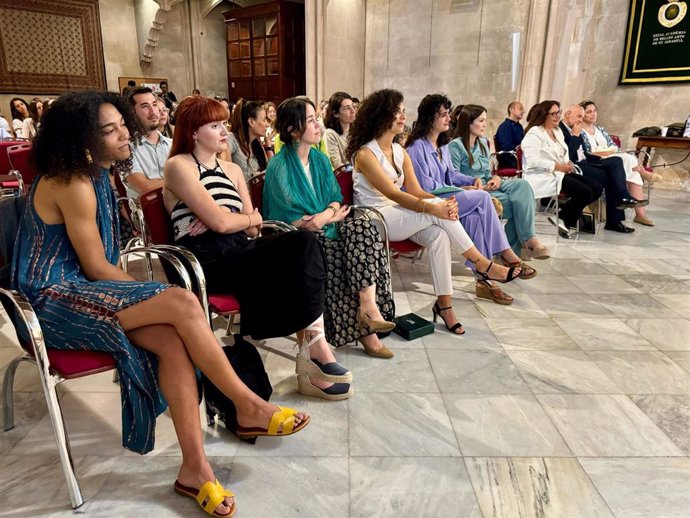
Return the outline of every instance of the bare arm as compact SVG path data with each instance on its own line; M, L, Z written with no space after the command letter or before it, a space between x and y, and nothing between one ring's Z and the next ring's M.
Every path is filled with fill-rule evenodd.
M197 172L192 164L185 161L181 155L167 161L165 165L165 188L185 203L200 221L208 228L215 232L227 234L243 231L261 224L261 217L256 210L250 214L246 212L251 206L251 201L244 209L242 213L231 213L222 209L200 182ZM236 167L239 171L238 166L224 162L226 168ZM246 184L244 188L246 193Z
M457 203L454 197L442 203L428 203L422 200L436 198L422 190L416 178L411 160L405 151L403 167L405 177L404 186L406 191L401 190L388 178L378 162L373 152L367 149L362 149L356 154L355 168L368 179L371 185L385 196L403 207L418 212L427 212L441 218L450 219L458 219L451 217L452 205L457 209Z
M118 280L131 281L136 280L107 260L101 239L100 231L97 224L97 202L95 192L89 179L75 178L68 185L55 185L51 186L52 195L55 203L64 221L69 239L78 256L81 267L87 278L93 281L100 280Z
M259 236L260 226L263 221L258 209L254 208L252 203L250 194L242 171L239 166L229 161L219 160L221 167L226 175L236 186L242 202L242 210L240 214L251 217L251 219L254 224L244 232L249 236L254 237Z
M125 182L131 187L140 195L153 190L160 188L164 186L164 181L161 179L150 179L140 172L133 172L126 177Z

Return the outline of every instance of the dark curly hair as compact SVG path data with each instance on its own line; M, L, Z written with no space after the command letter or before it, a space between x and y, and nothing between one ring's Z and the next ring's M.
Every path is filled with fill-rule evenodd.
M340 135L344 134L339 118L335 116L338 114L343 100L352 100L352 97L348 94L344 92L334 92L329 99L325 114L324 123L325 127L335 131Z
M126 102L117 93L96 91L78 91L65 94L58 98L44 115L39 132L32 148L32 158L39 174L68 181L74 176L86 177L99 167L89 160L89 154L96 158L102 147L102 138L99 133L99 109L102 104L111 103L122 115L131 135L136 135L140 131L136 120ZM118 166L127 168L127 163Z
M309 104L315 109L315 105L313 101L307 97L303 96L297 96L285 100L277 107L275 128L279 134L280 140L286 145L292 144L293 140L292 133L297 131L300 136L304 133L306 125L306 105Z
M415 140L424 138L431 132L436 115L442 107L447 110L451 110L452 104L449 98L441 94L429 94L424 97L417 108L417 119L406 141L405 147L411 146ZM437 145L440 147L448 143L449 139L447 134L443 131L438 138Z
M400 91L392 89L383 89L374 92L365 98L358 107L357 116L349 132L349 142L346 154L348 160L352 160L353 155L363 146L375 138L379 137L392 126L399 106L404 101L404 96Z
M528 124L525 130L525 135L532 127L543 126L549 114L549 112L554 105L560 107L560 103L556 100L544 100L532 107L528 116Z

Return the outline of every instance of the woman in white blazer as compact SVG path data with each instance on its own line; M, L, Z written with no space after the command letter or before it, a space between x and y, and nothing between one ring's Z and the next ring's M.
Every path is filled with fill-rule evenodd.
M521 144L524 171L523 178L530 183L537 199L554 196L563 191L569 198L560 208L557 221L549 218L552 223L558 225L561 236L569 238L569 228L575 228L583 209L602 195L603 187L598 182L582 176L569 158L568 149L559 126L562 111L557 101L547 100L536 105L531 111L525 136Z

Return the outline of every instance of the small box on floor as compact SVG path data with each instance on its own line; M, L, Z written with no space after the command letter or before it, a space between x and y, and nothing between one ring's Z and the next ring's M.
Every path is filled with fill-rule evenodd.
M396 327L393 331L407 340L413 340L432 333L434 332L434 327L433 323L413 313L410 313L405 315L395 318Z

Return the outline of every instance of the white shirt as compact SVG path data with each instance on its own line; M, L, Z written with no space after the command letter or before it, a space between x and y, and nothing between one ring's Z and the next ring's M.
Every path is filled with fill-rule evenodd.
M403 171L404 153L403 149L398 143L393 143L392 149L395 168L386 157L375 139L362 146L373 152L386 175L400 190L404 183L404 175ZM380 206L396 205L396 202L386 197L371 185L366 176L355 169L353 172L354 194L354 203L358 205L371 206L375 207Z

